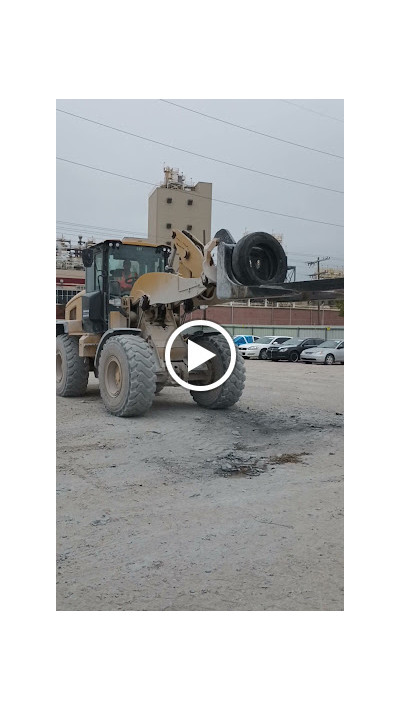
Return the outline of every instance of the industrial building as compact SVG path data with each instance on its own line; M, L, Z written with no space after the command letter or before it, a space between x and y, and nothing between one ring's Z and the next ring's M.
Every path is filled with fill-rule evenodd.
M148 206L148 239L158 244L171 244L171 234L174 229L185 230L189 231L203 244L207 243L211 237L212 183L200 182L194 185L187 183L185 177L179 170L165 167L164 172L164 183L155 189L149 197Z

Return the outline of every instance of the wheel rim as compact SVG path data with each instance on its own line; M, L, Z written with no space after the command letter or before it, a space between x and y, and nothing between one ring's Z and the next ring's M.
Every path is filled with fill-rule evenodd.
M107 390L108 394L112 397L117 397L121 391L122 383L122 376L120 364L116 357L112 356L107 363L105 373L105 383Z
M62 358L60 353L56 353L56 379L57 383L60 383L63 377L63 371Z
M333 362L333 358L330 354L328 357L327 355L326 362L331 365Z
M262 351L260 355L261 357L261 359L267 359L267 354L265 350L263 351Z
M290 360L293 362L297 362L299 358L299 357L297 353L293 353L292 355L291 353Z

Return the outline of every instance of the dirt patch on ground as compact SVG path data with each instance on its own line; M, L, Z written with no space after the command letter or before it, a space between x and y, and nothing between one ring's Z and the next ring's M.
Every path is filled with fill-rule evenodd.
M295 464L303 462L303 456L308 456L311 454L308 452L302 452L298 454L294 453L290 453L284 454L270 458L270 462L273 464L286 464L291 463Z

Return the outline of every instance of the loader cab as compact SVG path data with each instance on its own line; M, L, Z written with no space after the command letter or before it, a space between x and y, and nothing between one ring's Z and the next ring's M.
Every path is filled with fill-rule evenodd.
M108 240L84 250L82 256L86 271L86 292L82 297L82 309L83 327L85 332L96 333L107 331L110 311L119 311L121 306L121 298L128 295L138 278L147 273L164 272L171 249L168 245L158 245L130 240Z

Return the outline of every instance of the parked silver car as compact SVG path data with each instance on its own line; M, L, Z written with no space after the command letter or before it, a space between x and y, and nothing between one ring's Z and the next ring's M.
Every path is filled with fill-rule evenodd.
M336 363L344 363L344 340L328 340L315 347L303 351L300 356L301 361L309 363L322 363L328 365L332 365Z
M266 360L267 358L267 348L272 345L279 345L289 340L289 336L265 336L258 339L256 343L239 346L239 350L244 358L256 358Z

